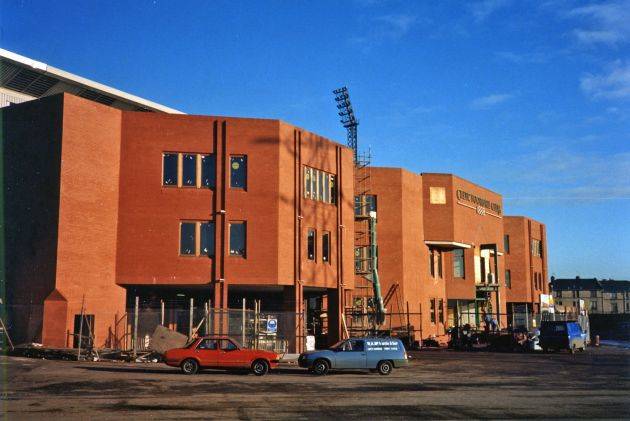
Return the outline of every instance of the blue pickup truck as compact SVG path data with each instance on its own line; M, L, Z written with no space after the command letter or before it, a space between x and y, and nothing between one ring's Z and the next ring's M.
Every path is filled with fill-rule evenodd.
M541 348L546 352L552 349L554 350L567 349L574 354L576 350L585 351L587 344L587 337L577 322L563 321L543 321L541 324L539 340Z
M403 344L398 338L368 338L353 338L341 341L326 350L319 350L302 353L298 359L299 366L307 369L315 375L326 375L330 370L357 369L368 369L372 371L377 371L382 375L389 375L394 368L408 366L408 358Z

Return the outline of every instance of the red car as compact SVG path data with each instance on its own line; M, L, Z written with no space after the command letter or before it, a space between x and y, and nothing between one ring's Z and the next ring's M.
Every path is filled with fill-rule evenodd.
M168 350L164 355L165 363L170 366L180 367L184 374L195 374L201 369L207 368L230 369L248 369L258 376L264 375L271 369L277 368L280 356L274 352L242 348L238 343L226 336L205 336L195 340L187 347Z

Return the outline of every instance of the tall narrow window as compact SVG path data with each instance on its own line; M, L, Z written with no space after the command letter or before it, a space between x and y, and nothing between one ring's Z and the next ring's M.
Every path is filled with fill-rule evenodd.
M196 255L196 222L182 222L180 225L180 255Z
M311 168L307 167L304 167L304 197L307 198L311 198L311 194L312 190L311 185Z
M318 198L320 201L324 201L324 177L325 173L319 170L318 175Z
M507 288L511 288L511 270L507 269L506 271L505 269L505 285Z
M164 153L163 156L163 185L168 186L177 186L178 182L178 154L174 153Z
M307 239L307 256L308 260L316 261L316 231L313 229L309 228L308 230Z
M435 312L436 300L434 299L430 299L430 319L431 323L435 323L436 321L436 316Z
M330 191L329 186L330 182L329 179L329 175L325 173L323 173L323 182L322 186L323 192L323 199L322 197L323 202L328 203L329 203L330 199Z
M437 255L437 267L438 277L441 278L443 277L443 273L442 256L442 252L439 250L438 249L436 253Z
M196 155L192 154L183 154L182 159L182 186L189 186L193 187L196 186L196 172L197 168L196 161Z
M201 247L200 254L205 255L212 257L215 255L215 226L213 221L201 223L200 228L200 249Z
M337 193L336 184L336 179L334 175L330 175L330 203L335 205L337 201L336 197Z
M444 316L443 299L439 299L438 304L438 319L440 323L444 323Z
M434 277L435 279L435 250L431 249L429 251L429 269L431 277Z
M510 252L510 239L509 235L504 235L504 250L506 254L509 254Z
M330 263L330 233L328 232L324 232L322 236L322 261L326 263Z
M465 278L465 268L464 253L464 249L454 249L452 253L453 261L453 277L460 278Z
M240 156L231 156L230 161L230 184L232 188L247 189L247 156L242 155Z
M214 189L216 182L216 162L215 155L201 155L201 187L206 188Z
M317 186L319 175L319 171L314 169L312 169L311 178L311 192L312 196L311 196L313 200L319 200L318 191L318 186Z
M230 222L229 227L230 242L229 247L231 256L235 256L246 257L246 222L242 221L237 222Z

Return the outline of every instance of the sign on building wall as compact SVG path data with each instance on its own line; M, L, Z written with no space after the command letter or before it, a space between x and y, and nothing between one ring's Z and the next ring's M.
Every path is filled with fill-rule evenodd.
M502 218L502 210L501 205L490 201L486 199L460 189L456 190L457 203L461 205L475 210L481 216L487 215Z

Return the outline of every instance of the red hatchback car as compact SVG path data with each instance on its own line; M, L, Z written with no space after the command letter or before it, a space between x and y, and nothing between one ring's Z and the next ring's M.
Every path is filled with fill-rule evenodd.
M225 336L205 336L195 340L185 348L178 348L169 350L165 353L164 358L167 365L180 368L184 374L195 374L201 369L207 368L224 369L248 369L258 376L264 375L271 369L277 368L280 356L274 352L242 348L238 343Z

